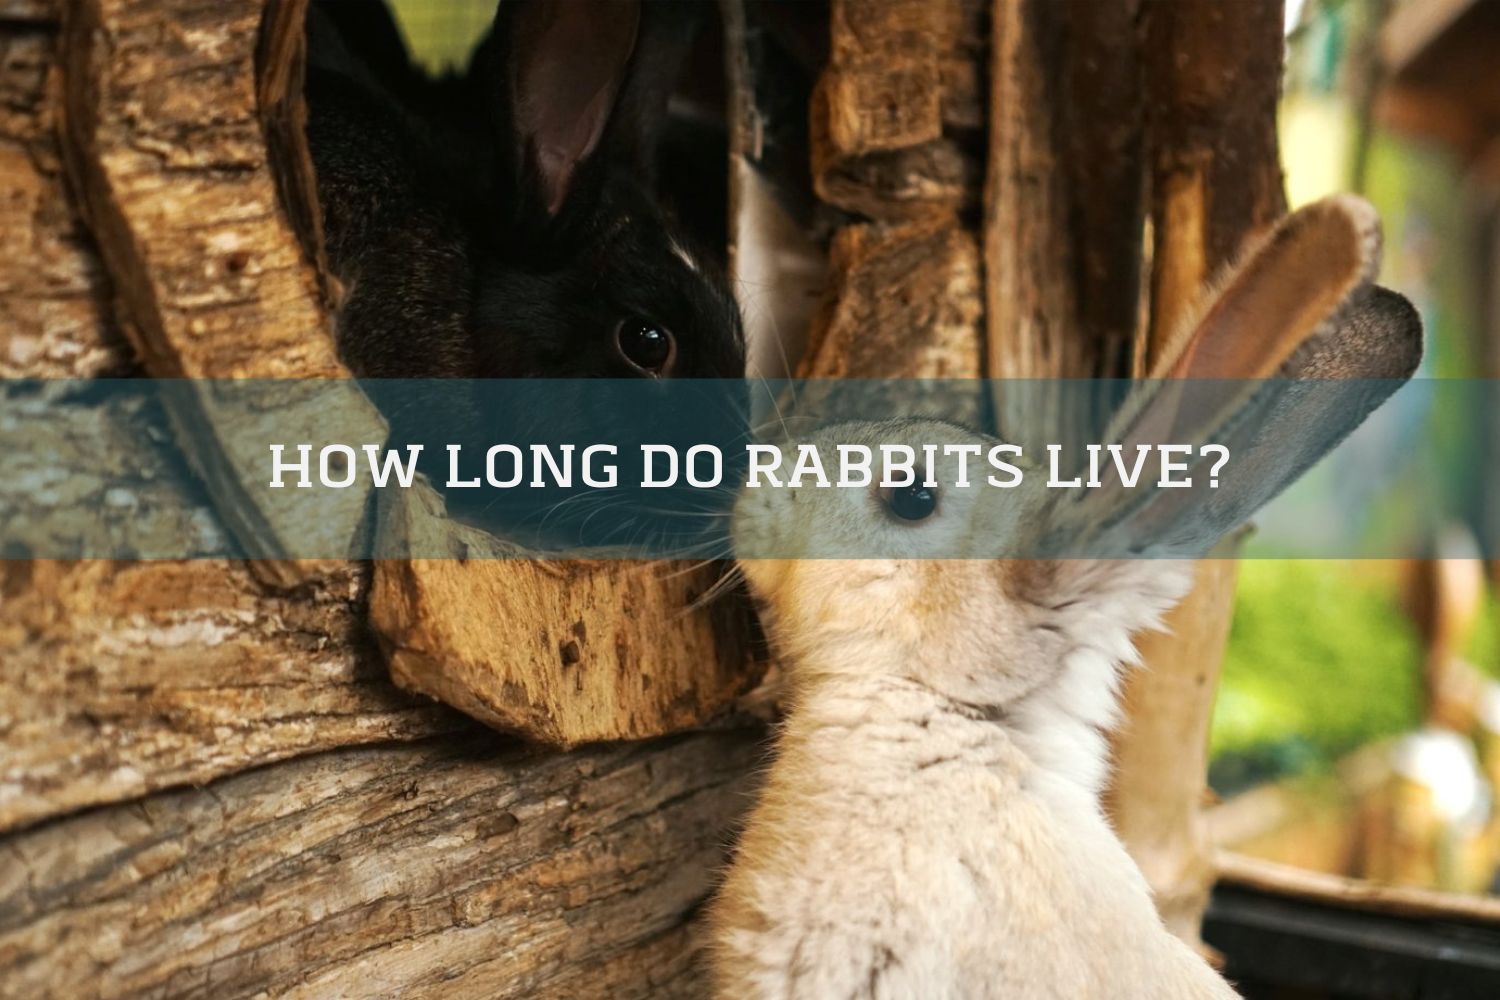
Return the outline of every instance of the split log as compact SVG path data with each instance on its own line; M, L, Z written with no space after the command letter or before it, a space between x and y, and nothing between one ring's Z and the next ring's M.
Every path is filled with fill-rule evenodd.
M339 566L285 560L286 554L351 552L364 532L369 485L331 494L314 520L298 497L264 488L268 440L371 443L384 440L384 424L353 383L344 379L317 281L286 213L318 252L307 152L300 131L300 1L277 0L262 35L262 0L209 6L176 0L83 0L69 8L64 30L65 147L87 217L121 300L123 324L151 375L211 379L296 379L256 392L218 392L212 383L195 381L167 399L176 435L242 550L274 561L253 564L275 586L318 585ZM540 740L564 747L602 738L654 736L700 723L724 707L742 686L744 609L726 603L713 614L685 614L684 588L703 587L702 571L668 586L623 566L551 573L512 559L484 562L381 563L371 611L403 683ZM556 611L562 623L592 622L595 642L548 640L545 656L533 649L540 634L530 619L515 616L517 601L529 611ZM419 504L408 504L402 526L428 538L453 530L451 545L425 546L428 552L468 546L461 530ZM626 627L605 627L629 603L643 616ZM515 677L542 674L516 691ZM257 37L264 70L256 83ZM661 578L681 567L656 567ZM500 705L526 706L507 715Z
M748 608L731 596L694 610L694 602L717 580L720 570L712 564L688 568L674 562L542 561L524 559L524 552L481 531L445 520L440 497L421 484L385 499L381 529L424 555L421 559L377 561L370 600L371 622L385 648L393 678L399 686L435 697L499 729L562 749L604 740L639 739L696 726L717 714L756 680L746 658L749 641Z
M237 0L206 6L185 0L82 0L66 5L63 32L64 150L78 197L122 303L130 337L153 376L198 378L325 378L346 375L335 355L330 323L316 296L316 280L284 218L264 143L256 96L255 50L263 11L262 0Z
M1041 0L996 0L990 81L990 142L983 225L987 329L985 374L994 379L1129 378L1140 291L1144 180L1141 59L1134 28L1138 4L1056 4ZM1029 441L1073 445L1090 439L1089 430L1100 426L1113 401L1103 397L1090 408L1072 391L1064 398L1048 398L1046 387L1038 383L1002 393L995 406L999 429L1011 437L1024 431Z
M83 0L66 6L62 38L64 107L63 147L74 186L120 302L122 326L153 377L192 379L169 397L169 416L191 462L244 551L267 560L257 570L276 585L291 586L319 569L286 560L299 552L348 554L357 543L370 486L345 490L325 503L324 516L310 524L287 494L264 490L266 450L264 411L240 394L221 395L207 379L324 379L344 375L311 270L281 210L257 106L255 54L263 10L262 0L241 0L205 7L187 0ZM283 385L277 392L276 428L304 440L382 442L384 423L355 387Z
M457 724L457 717L401 696L385 679L361 625L365 576L344 566L293 594L264 595L244 566L216 560L228 547L221 524L174 453L162 415L135 398L104 407L70 398L89 394L86 380L51 385L43 395L6 401L7 415L33 406L35 420L4 433L27 433L28 451L12 457L0 490L0 516L10 531L41 527L49 491L84 513L46 536L51 551L160 551L185 544L203 559L190 563L22 562L11 549L0 573L0 828L10 830L78 809L116 801L330 747L431 734ZM133 372L132 350L115 327L104 269L66 191L58 142L57 13L49 4L8 5L0 31L0 186L0 242L0 374L7 378L85 379Z
M872 218L893 220L930 214L935 210L956 211L977 201L981 163L945 125L945 108L955 109L950 118L961 122L972 105L972 75L961 72L960 66L982 67L982 56L972 50L973 40L961 37L960 30L970 23L959 0L886 0L874 4L848 0L833 0L830 6L830 47L828 63L814 93L812 113L812 171L816 194L830 204ZM944 99L951 85L954 98Z
M42 531L47 495L64 496L80 518L47 520L46 548L53 553L189 551L192 563L7 562L0 576L0 830L321 750L451 731L459 717L392 687L367 626L370 571L342 563L298 567L299 587L266 590L243 564L225 562L232 547L215 507L188 473L161 413L141 400L122 398L102 408L82 380L26 402L37 410L23 431L41 460L0 482L0 512L10 533ZM74 112L92 109L84 133L120 155L79 169L93 171L97 203L90 217L118 236L110 261L141 277L119 313L140 347L149 349L136 320L142 309L183 370L215 375L294 371L298 351L313 352L317 372L333 363L321 304L278 207L260 143L250 79L255 24L244 9L198 10L187 20L146 19L142 4L81 4L75 17L127 17L86 38L90 78L124 88L94 101L85 88L70 90ZM587 718L589 729L565 727L554 743L685 728L715 713L742 683L743 608L682 615L698 577L662 583L623 566L560 574L512 561L424 568L418 594L458 588L391 633L394 650L414 631L482 630L485 655L505 669L558 668L571 649L554 641L550 660L520 654L541 640L534 622L496 611L475 594L495 592L558 611L559 628L587 620L593 637L564 673L617 683L596 702L559 687L557 697L574 696L562 719ZM16 252L0 255L0 375L86 377L134 371L130 345L115 333L104 269L62 183L58 123L63 88L57 76L55 11L37 4L25 19L0 24L0 136L6 138L2 237ZM180 99L182 83L141 53L164 60L205 60L198 75L224 103L221 117L157 134L151 124L207 106ZM276 266L247 255L237 277L222 255L193 256L225 233L249 240ZM638 613L629 644L612 640L627 598ZM147 113L133 118L119 101L138 96ZM105 43L122 46L117 62L104 60ZM272 338L262 359L252 347L262 334ZM658 635L636 634L657 617ZM297 340L297 318L313 320Z
M874 223L845 226L835 236L830 251L830 295L816 321L815 350L804 360L804 374L817 378L973 378L979 373L979 326L982 314L978 245L973 235L961 228L956 218L941 214L896 225Z
M170 996L645 997L699 996L704 988L689 921L713 883L728 825L748 801L746 776L759 755L755 733L714 734L564 756L535 757L477 729L457 740L330 753L132 804L97 810L8 839L0 866L0 979L8 996Z

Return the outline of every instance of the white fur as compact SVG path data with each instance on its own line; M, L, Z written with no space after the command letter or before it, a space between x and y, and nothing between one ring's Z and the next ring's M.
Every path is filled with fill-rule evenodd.
M1107 732L1116 724L1120 666L1133 660L1131 633L1154 625L1187 587L1189 567L1177 563L1075 561L1011 569L984 561L910 560L743 562L747 578L763 607L792 692L776 758L712 912L717 991L723 998L1111 998L1228 998L1236 995L1192 949L1168 933L1153 907L1148 886L1101 813L1098 796L1107 774ZM766 491L741 503L735 532L782 533L756 542L767 552L810 528L790 491ZM942 428L915 424L906 433L931 437ZM835 501L836 491L823 491L812 506Z
M694 274L701 274L701 267L697 260L688 252L688 250L675 240L670 240L670 246L671 252Z
M1116 530L1124 543L1154 542L1153 551L1195 551L1286 483L1247 478L1221 504L1182 508L1150 495L1132 509L1113 488L1057 501L1038 489L942 491L928 516L884 517L879 494L848 490L758 490L741 495L734 517L735 550L768 621L792 697L775 762L712 912L718 993L724 998L1037 998L1155 1000L1234 997L1228 985L1161 923L1143 877L1103 818L1098 796L1107 774L1107 732L1117 724L1119 669L1133 661L1132 632L1153 626L1187 588L1187 566L1153 561L1017 563L976 560L973 556L1046 550L1047 539L1093 540L1092 552L1137 551L1100 543ZM1234 269L1162 359L1157 376L1406 378L1420 356L1420 331L1409 309L1367 291L1379 265L1379 219L1358 199L1334 197L1290 215ZM1179 409L1178 393L1141 387L1124 403L1111 440L1168 429L1189 436L1231 428L1242 400L1228 398L1203 412ZM838 443L993 443L948 425L919 420L837 427ZM1312 420L1316 432L1284 445L1315 459L1364 415L1278 414L1283 421ZM936 482L957 482L940 460ZM848 559L876 551L895 558Z

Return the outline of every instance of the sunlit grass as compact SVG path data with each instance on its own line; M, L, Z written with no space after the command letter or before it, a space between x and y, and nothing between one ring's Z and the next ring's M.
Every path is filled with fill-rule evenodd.
M1415 627L1401 608L1395 564L1379 562L1246 560L1241 567L1235 615L1211 732L1214 786L1222 792L1283 774L1318 769L1365 742L1405 731L1417 723L1420 712L1420 646Z

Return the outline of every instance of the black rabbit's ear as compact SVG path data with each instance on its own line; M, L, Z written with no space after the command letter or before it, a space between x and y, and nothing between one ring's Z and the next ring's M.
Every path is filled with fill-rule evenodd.
M669 99L675 89L703 18L711 5L701 0L651 0L643 6L634 56L616 111L604 140L607 155L630 166L648 186L654 186L656 160L668 114Z
M626 80L641 21L640 0L503 0L498 8L495 36L504 91L502 99L521 162L516 164L517 176L533 183L549 217L558 215L587 163L600 146Z
M1285 218L1228 276L1204 310L1125 405L1107 440L1125 444L1125 455L1134 458L1137 444L1221 444L1230 452L1212 489L1205 474L1218 455L1191 459L1192 489L1123 490L1113 472L1098 500L1111 508L1099 521L1128 530L1132 547L1161 545L1180 550L1204 549L1255 512L1343 439L1413 374L1421 358L1421 323L1415 311L1402 296L1371 284L1381 259L1379 221L1374 209L1360 198L1339 196L1319 201Z

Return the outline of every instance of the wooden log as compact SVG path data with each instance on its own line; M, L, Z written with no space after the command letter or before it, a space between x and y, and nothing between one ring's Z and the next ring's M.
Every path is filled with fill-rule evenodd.
M1425 918L1436 923L1452 921L1481 921L1492 925L1500 923L1500 901L1490 897L1441 892L1429 889L1387 885L1285 865L1228 851L1219 851L1216 856L1216 867L1224 883L1278 894L1293 898L1370 913L1380 913Z
M119 801L185 783L202 783L233 772L332 747L421 737L460 726L460 716L403 695L391 686L361 622L365 574L352 567L293 593L262 593L243 564L205 560L188 563L0 562L0 804L0 830L21 827L80 808Z
M1192 592L1166 617L1166 631L1143 634L1136 641L1142 664L1127 678L1125 695L1126 719L1114 737L1115 773L1106 799L1113 825L1152 887L1158 910L1174 934L1195 944L1199 939L1199 926L1216 876L1203 809L1209 797L1206 784L1209 728L1215 691L1231 624L1238 565L1233 557L1203 560L1197 568Z
M7 995L195 995L674 996L700 993L687 917L708 890L729 822L742 805L760 734L750 731L553 757L535 757L391 686L366 623L370 570L342 563L303 567L268 591L244 564L206 557L192 562L0 562L0 831L0 993ZM47 86L56 39L50 3L10 4L0 28L0 134L25 152L0 183L23 196L0 200L16 253L0 260L0 290L17 323L0 328L3 375L94 375L123 369L133 348L110 335L113 293L131 345L188 360L204 375L309 373L294 354L327 334L317 287L285 222L261 151L251 71L255 21L245 4L200 8L86 1L69 10L69 137L75 172L89 177L89 215L106 253L110 283L64 193L55 140L61 85ZM198 555L217 558L228 545L224 528L176 455L159 412L50 409L74 465L58 466L78 501L104 513L101 524L73 526L75 543L154 545L163 538L199 538ZM621 685L645 686L638 664L660 643L683 669L655 675L655 706L681 726L703 705L669 696L687 666L721 679L744 661L704 624L715 612L670 621L616 664ZM580 589L593 623L641 611L640 626L691 583L665 584L631 604L638 587L609 569ZM502 659L534 637L535 619L502 620L457 577L452 601L425 613L497 626L487 654ZM534 603L563 600L569 584L532 565L492 562L479 591L505 583ZM241 227L268 234L267 258L203 255L202 238ZM37 497L0 483L0 513L24 513ZM257 327L265 315L318 320ZM252 350L265 333L268 361Z
M804 360L803 375L816 378L971 378L979 375L979 326L982 315L978 245L973 235L962 228L956 217L940 214L894 226L876 223L846 226L836 234L830 250L830 295L816 320L815 351Z
M991 378L1027 378L1084 377L1088 370L1077 333L1077 290L1072 279L1072 233L1068 218L1067 173L1058 166L1063 162L1062 137L1052 70L1062 55L1058 7L1038 0L996 0L992 39L990 109L990 153L987 164L984 229L986 274L987 372Z
M719 578L718 566L655 562L531 560L524 552L481 531L445 520L441 498L424 485L383 497L382 530L412 546L422 558L377 561L370 601L371 624L379 635L397 685L438 698L499 729L562 749L602 740L639 739L696 726L713 717L753 683L757 675L749 660L749 609L732 595L696 609L693 603Z
M1146 364L1150 363L1195 308L1206 284L1234 257L1247 237L1285 212L1275 126L1284 45L1282 0L1249 0L1225 5L1207 0L1183 0L1175 4L1145 4L1147 105L1152 162L1153 274ZM1214 876L1207 835L1200 813L1207 773L1207 734L1232 608L1236 562L1219 558L1200 566L1193 592L1166 619L1167 632L1142 638L1143 668L1130 675L1125 696L1127 720L1115 739L1116 774L1109 803L1117 830L1146 875L1171 930L1193 942Z
M983 53L963 31L983 16L964 0L880 0L874 4L857 0L834 0L830 6L830 49L828 62L815 91L812 110L812 173L816 193L826 202L873 219L896 220L918 217L937 211L952 212L977 203L981 179L980 160L946 124L973 125L975 78L983 62Z
M982 154L969 140L982 123L979 81L983 78L988 46L972 32L985 21L987 5L966 0L886 0L870 4L836 0L830 7L830 53L813 98L811 141L814 188L825 202L873 221L854 221L835 232L829 255L828 293L813 321L799 375L814 378L970 378L980 375L983 304L977 236L961 211L978 203ZM967 405L949 415L960 420L978 418Z
M83 378L127 371L131 352L111 322L102 268L65 192L56 134L56 27L42 18L47 5L27 4L6 12L0 23L0 378Z
M97 810L9 838L0 856L0 979L8 996L143 996L668 997L702 995L689 920L711 886L729 825L748 801L746 776L759 755L756 732L719 733L563 756L532 757L499 738L476 729L461 739L330 753L132 804Z
M294 594L264 595L244 566L213 559L228 550L223 528L174 453L162 414L138 397L99 407L81 382L51 384L39 395L5 399L6 426L0 436L23 435L27 449L12 456L0 488L0 524L54 552L159 551L182 545L204 558L191 563L24 562L12 547L0 567L0 831L13 829L69 812L334 746L429 735L457 724L458 717L404 697L386 681L361 622L366 573L338 566ZM7 7L0 28L0 244L0 377L79 379L133 372L132 350L114 325L104 270L66 192L60 155L56 11L41 3ZM59 501L71 507L73 517L54 517Z
M317 196L315 171L305 137L308 111L304 95L307 38L306 23L308 0L266 0L258 52L257 104L267 143L267 157L280 193L281 207L305 251L309 252L327 299L334 300L336 290L326 287L331 282L325 248L322 213Z
M82 0L66 6L63 38L64 146L76 191L129 320L128 332L152 375L197 378L300 378L341 376L329 322L318 302L315 278L282 214L257 112L254 61L263 8L262 0L238 0L206 6L185 0Z
M199 379L297 378L261 392L224 392L196 381L168 399L172 426L222 518L247 553L274 558L253 565L276 586L313 584L339 567L279 558L295 552L335 555L352 550L363 532L369 485L331 494L314 520L289 492L264 489L267 441L380 442L384 424L352 382L315 381L349 374L337 360L319 289L286 213L316 250L317 226L297 93L301 5L293 0L272 3L262 36L260 0L204 8L185 0L162 5L144 0L86 0L70 8L64 36L68 150L77 188L122 302L124 323L151 374ZM571 670L565 689L550 672L526 688L524 721L510 717L506 726L561 746L610 737L655 735L700 723L724 706L741 685L743 612L683 615L683 593L698 577L659 587L598 567L586 573L542 571L515 560L479 564L382 565L373 611L403 682L500 723L496 705L514 703L503 683L535 667L556 672L560 656ZM522 600L529 611L561 610L566 622L592 621L596 637L617 634L601 620L635 604L634 643L577 643L534 656L537 628L501 598ZM428 538L449 528L446 519L408 517L402 525ZM653 640L665 666L646 650L645 622L660 618ZM568 711L555 710L564 689L573 700ZM257 36L265 70L256 86ZM438 605L420 598L435 591L447 595ZM585 575L593 584L569 591Z
M226 561L230 540L172 452L161 413L144 394L102 405L71 381L18 399L0 398L0 439L20 446L0 484L0 547L13 558L24 544L55 552L189 552L193 562L2 562L0 577L0 831L67 812L336 746L423 736L453 728L458 717L391 687L366 622L368 605L401 685L448 701L495 725L559 746L687 729L716 713L754 679L746 668L746 608L730 598L688 615L684 611L713 578L713 566L683 574L675 564L573 563L484 558L492 537L447 523L431 491L397 491L397 503L426 499L432 508L386 518L387 527L431 554L455 545L452 559L327 565L295 591L259 587L246 564Z
M299 554L346 556L357 543L370 487L358 485L330 499L317 523L309 522L287 494L265 490L266 399L219 393L208 380L329 378L347 374L339 363L313 274L283 214L265 146L256 98L255 53L263 9L262 0L236 0L207 8L186 0L82 0L66 7L62 38L64 108L63 149L79 202L110 274L125 330L151 376L191 379L169 398L168 415L192 465L215 499L217 510L246 552L266 560L257 571L275 585L292 586L319 568L288 559ZM275 428L300 440L383 442L384 422L354 385L341 389L285 383L276 391Z
M1247 238L1282 215L1286 208L1275 126L1282 68L1282 0L1253 0L1227 5L1198 0L1146 7L1148 131L1151 137L1154 246L1148 362L1177 330L1186 311L1197 303L1205 284L1238 253Z
M1144 179L1141 59L1134 28L1137 3L1057 4L1041 0L996 0L993 24L989 101L990 133L983 222L986 316L986 374L994 379L1128 378L1140 293ZM994 407L1001 432L1036 442L1078 444L1104 422L1111 399L1084 402L1075 391L1050 399L1045 385L998 389Z
M813 171L815 190L825 201L870 215L902 210L906 201L953 197L951 157L945 170L911 169L920 156L909 152L941 141L939 45L930 10L921 2L885 2L861 5L836 0L830 7L831 42L828 62L817 88L813 108ZM880 168L885 168L879 184L868 182Z

